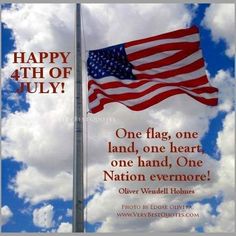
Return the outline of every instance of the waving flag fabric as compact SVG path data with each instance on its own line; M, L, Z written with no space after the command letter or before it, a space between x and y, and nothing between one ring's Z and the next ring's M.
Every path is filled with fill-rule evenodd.
M180 94L185 94L199 102L211 106L217 105L217 95L218 89L211 86L206 75L202 53L200 46L199 31L197 27L193 27L179 30L147 38L96 50L89 51L87 63L87 68L89 77L88 86L88 96L90 112L95 114L103 109L105 104L116 102L122 103L130 109L136 111L140 111L160 102L169 97Z

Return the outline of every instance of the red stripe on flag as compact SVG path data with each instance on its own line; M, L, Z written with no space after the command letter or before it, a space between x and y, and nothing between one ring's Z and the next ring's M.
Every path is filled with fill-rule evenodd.
M203 58L200 59L192 63L177 69L167 71L151 75L149 74L135 74L136 78L139 79L150 79L159 78L163 79L172 77L180 74L184 74L192 72L203 67L204 67L204 62Z
M144 43L157 40L164 39L178 38L186 36L197 33L199 32L198 28L195 26L192 27L187 29L182 29L166 33L159 35L154 36L146 38L125 43L125 47L129 47Z
M144 80L135 81L135 83L126 84L121 82L108 82L101 84L97 82L94 80L89 80L88 84L88 88L90 91L91 86L94 84L101 88L105 90L106 89L123 87L128 88L136 88L150 82L151 81L155 81L155 79L153 80L146 80L142 79ZM194 87L200 86L205 84L208 83L208 80L206 76L204 74L204 76L194 79L180 82L176 82L170 83L168 84L175 86Z
M169 43L161 45L159 45L149 48L138 51L127 55L128 60L131 62L135 60L149 56L157 53L174 50L181 50L190 51L196 49L196 50L199 49L199 42L177 42L175 43Z
M218 99L216 98L212 98L208 99L201 97L199 97L188 94L185 92L179 89L174 89L176 90L172 90L164 92L160 94L158 94L149 100L143 102L139 104L133 106L129 106L119 101L115 101L109 98L102 98L100 101L99 105L93 108L91 108L91 112L94 113L96 113L104 109L104 105L105 105L112 102L118 102L125 105L126 106L130 109L134 111L138 111L143 110L156 104L172 96L174 96L180 94L186 94L196 100L206 105L212 106L216 106L218 102Z
M157 61L155 61L148 63L137 66L134 66L135 69L141 71L150 69L155 68L156 68L169 65L177 62L189 56L195 52L196 52L200 49L198 48L197 47L190 50L183 50L174 54L174 55L168 57Z
M136 91L127 93L115 94L109 94L102 90L98 88L95 88L93 93L89 96L89 101L90 103L97 99L97 95L100 94L104 95L105 96L114 100L118 100L123 101L127 100L136 99L144 96L160 88L173 86L174 85L169 85L165 83L159 84L159 83L150 87L143 91ZM193 92L197 94L207 93L211 93L218 92L218 89L211 87L200 87L202 88L192 89L194 90L189 90L189 92ZM183 90L184 92L184 89L180 89Z

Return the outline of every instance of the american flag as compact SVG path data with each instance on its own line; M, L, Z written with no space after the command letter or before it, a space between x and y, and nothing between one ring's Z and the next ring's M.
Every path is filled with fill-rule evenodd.
M96 113L104 109L104 105L113 102L118 102L123 104L130 109L136 111L140 111L160 102L169 97L180 94L186 94L197 101L210 106L215 106L218 102L217 95L218 89L210 85L206 75L203 56L200 46L199 32L198 27L194 26L190 28L182 29L151 37L133 41L101 49L89 51L87 63L87 68L89 77L88 86L88 92L89 108L91 113Z

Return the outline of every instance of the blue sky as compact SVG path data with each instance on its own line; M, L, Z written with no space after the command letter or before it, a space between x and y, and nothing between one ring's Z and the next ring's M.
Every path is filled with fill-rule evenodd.
M2 206L6 205L12 210L13 214L8 223L2 227L2 232L19 232L23 231L30 232L41 232L46 230L44 228L38 227L33 223L32 212L36 209L51 204L54 208L54 225L47 230L51 231L57 229L61 222L72 223L72 217L66 215L67 209L72 209L72 201L68 200L57 199L42 201L34 205L29 202L25 202L25 199L20 197L10 188L11 182L19 171L26 168L25 163L19 162L14 159L14 156L2 160ZM209 6L208 4L200 4L195 13L196 14L191 23L191 25L196 25L200 27L201 43L204 57L207 63L207 69L212 77L214 77L220 69L231 71L232 75L234 74L234 59L225 55L226 44L222 39L218 42L213 42L210 30L203 27L201 23L203 19L205 11ZM223 122L228 112L221 111L209 124L209 129L201 141L205 152L215 159L219 160L222 156L217 151L216 142L219 131L223 129ZM30 106L26 101L26 95L21 93L19 103L16 104L13 99L8 99L9 97L14 91L17 85L11 80L9 80L7 88L5 86L2 90L2 117L5 117L9 116L9 112L14 113L18 111L23 111L27 112ZM2 22L2 67L7 63L6 59L6 55L14 49L14 39L12 36L12 31L4 27ZM222 201L222 196L216 196L203 199L199 203L204 204L209 203L212 208L211 215L218 215L217 208ZM97 222L93 224L86 223L86 231L93 232L101 226L101 222ZM202 233L204 230L201 224L195 230ZM192 10L195 7L192 5L187 6ZM193 204L197 201L189 201L188 204ZM8 5L4 7L10 7ZM4 140L6 137L2 137Z
M19 198L16 193L9 188L9 186L12 180L16 176L17 172L25 168L24 163L18 162L11 158L2 160L2 206L6 205L10 207L11 211L14 212L12 218L6 225L2 226L2 232L45 232L45 230L39 227L35 226L32 220L32 212L34 208L40 208L46 204L50 204L54 206L55 211L54 215L54 219L57 224L49 230L52 230L57 227L61 221L72 222L72 216L66 216L67 209L72 209L72 201L54 200L48 201L31 206L31 204L24 201L24 199ZM26 94L22 92L20 102L18 105L14 100L9 99L10 95L15 93L15 91L18 85L15 81L9 80L7 88L2 88L2 118L7 116L8 112L8 108L10 108L10 112L13 113L19 111L28 111L29 105L26 101ZM15 49L14 43L14 38L11 29L6 28L3 23L1 23L2 33L2 69L7 61L6 55ZM11 4L2 5L2 9L9 8ZM4 139L4 136L0 138ZM61 216L61 219L57 219Z
M10 207L14 214L10 221L2 227L2 232L39 232L43 230L32 223L32 212L30 211L27 212L27 209L39 208L45 204L51 204L56 208L54 219L56 219L60 216L64 216L61 220L56 222L64 221L71 222L72 216L66 216L67 209L71 209L72 205L72 201L55 200L37 204L32 207L29 203L25 203L23 199L19 198L13 191L9 189L9 185L11 181L16 175L18 171L24 168L24 164L16 161L12 158L2 160L2 206L6 205ZM11 109L12 114L17 111L28 111L29 105L25 99L25 94L22 94L22 99L19 105L15 105L14 101L8 99L9 94L13 93L17 87L17 85L14 81L10 80L8 89L2 89L2 112L8 105ZM11 30L4 27L2 22L2 48L3 46L2 55L2 68L6 61L6 55L14 49L14 42ZM6 115L3 111L2 113L2 118Z

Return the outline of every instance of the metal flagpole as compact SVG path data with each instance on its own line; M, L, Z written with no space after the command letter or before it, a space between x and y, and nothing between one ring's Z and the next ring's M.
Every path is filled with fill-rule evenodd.
M75 43L76 52L75 53L75 68L76 73L75 73L74 104L75 113L74 114L74 149L73 153L74 157L73 164L73 232L84 232L84 213L83 198L84 200L83 191L83 112L82 105L83 107L82 98L82 65L81 60L82 62L81 53L81 23L80 8L80 4L76 4L76 28L75 32L76 36Z

